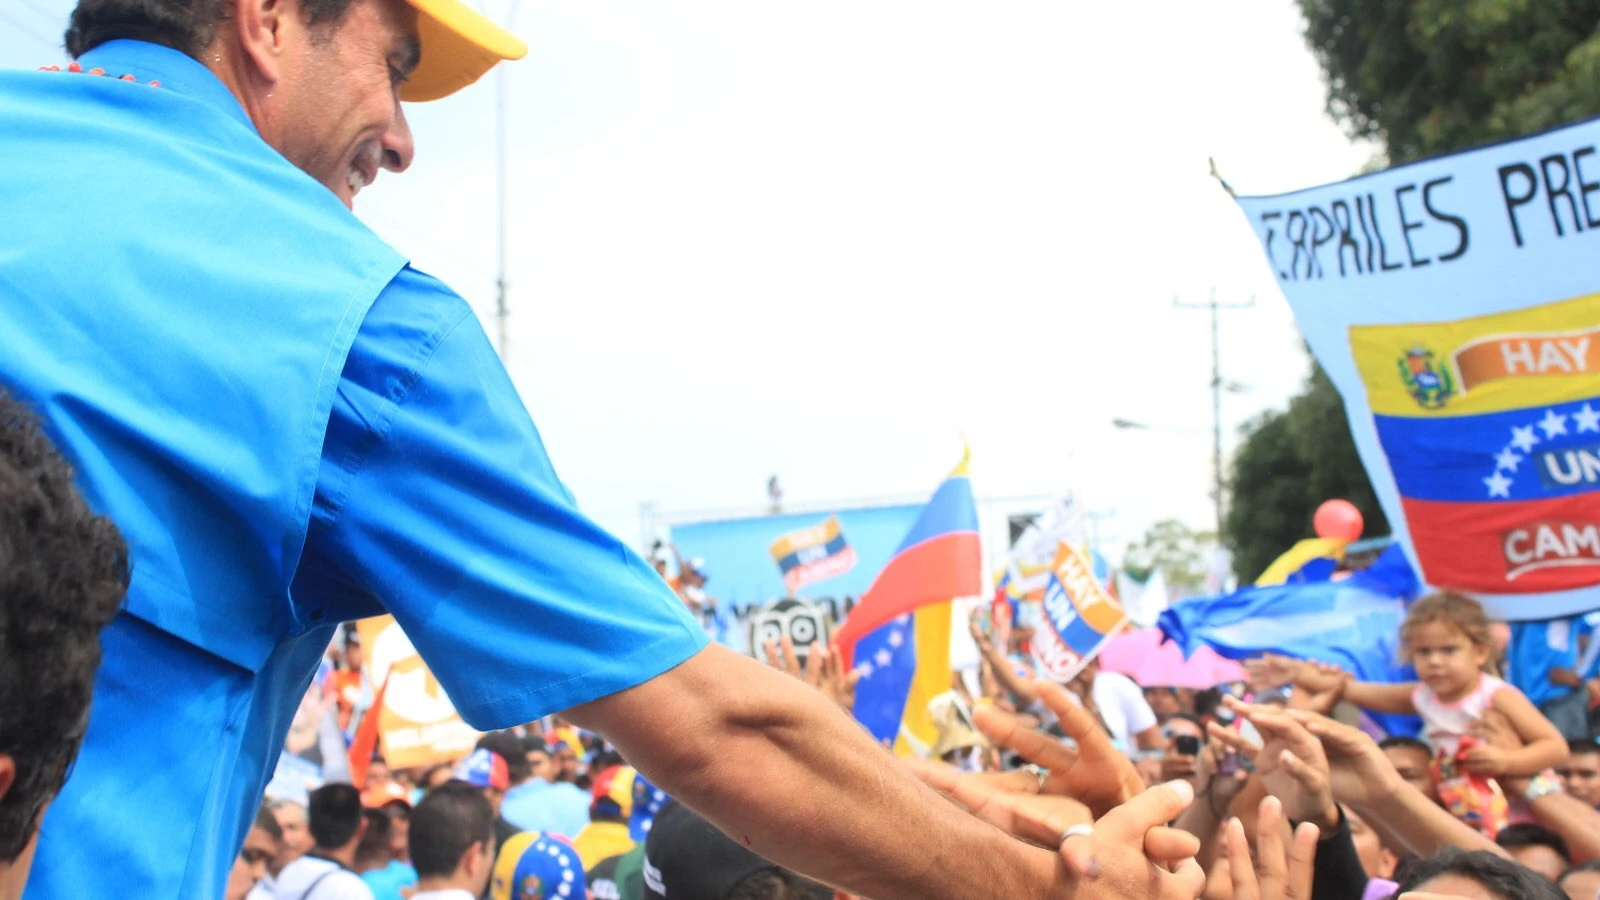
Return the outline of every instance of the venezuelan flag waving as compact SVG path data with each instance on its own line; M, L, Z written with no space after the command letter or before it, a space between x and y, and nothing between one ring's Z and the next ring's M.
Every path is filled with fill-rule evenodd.
M952 598L981 594L983 582L976 512L967 475L968 455L964 453L962 462L940 486L893 556L852 611L836 637L846 664L861 674L855 706L855 717L880 741L902 755L923 754L938 735L927 708L930 699L950 689L952 676L949 652L953 617Z
M900 616L924 606L983 593L983 577L976 510L967 472L970 453L964 453L962 461L938 488L887 565L879 572L839 631L837 639L849 662L855 643L870 632Z

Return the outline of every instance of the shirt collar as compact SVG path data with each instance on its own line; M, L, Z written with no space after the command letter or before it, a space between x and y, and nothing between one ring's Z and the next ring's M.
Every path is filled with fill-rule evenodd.
M160 82L160 88L206 104L232 117L254 131L255 127L233 93L201 62L177 50L154 43L126 39L109 41L82 55L78 61L84 69L101 68L112 77L131 73L139 83Z

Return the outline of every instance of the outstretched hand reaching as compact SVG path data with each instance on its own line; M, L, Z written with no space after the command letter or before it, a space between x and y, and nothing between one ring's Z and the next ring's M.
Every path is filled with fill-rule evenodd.
M1048 735L1026 727L1013 715L992 706L981 706L974 711L974 723L995 745L1009 749L1048 772L1042 783L1035 782L1035 792L1068 796L1086 805L1094 816L1099 817L1143 791L1145 787L1132 762L1114 747L1109 736L1091 714L1073 699L1063 687L1053 682L1041 679L1033 683L1040 698L1059 718L1063 731L1076 745L1076 750Z

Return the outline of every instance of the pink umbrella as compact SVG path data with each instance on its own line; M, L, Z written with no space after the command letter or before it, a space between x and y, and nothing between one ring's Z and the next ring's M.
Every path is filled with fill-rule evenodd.
M1154 628L1129 630L1111 639L1098 657L1103 670L1125 674L1144 687L1172 687L1207 688L1226 682L1246 680L1248 675L1240 664L1222 657L1207 647L1201 647L1190 659L1185 660L1178 644L1171 642L1163 643L1161 630Z

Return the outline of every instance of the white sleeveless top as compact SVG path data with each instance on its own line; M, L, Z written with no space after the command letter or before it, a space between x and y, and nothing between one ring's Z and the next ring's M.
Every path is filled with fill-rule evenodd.
M1477 687L1456 703L1444 704L1427 685L1419 683L1411 696L1413 703L1424 724L1423 737L1437 756L1455 757L1462 738L1470 734L1472 724L1491 708L1493 697L1502 689L1516 689L1497 677L1482 672Z

